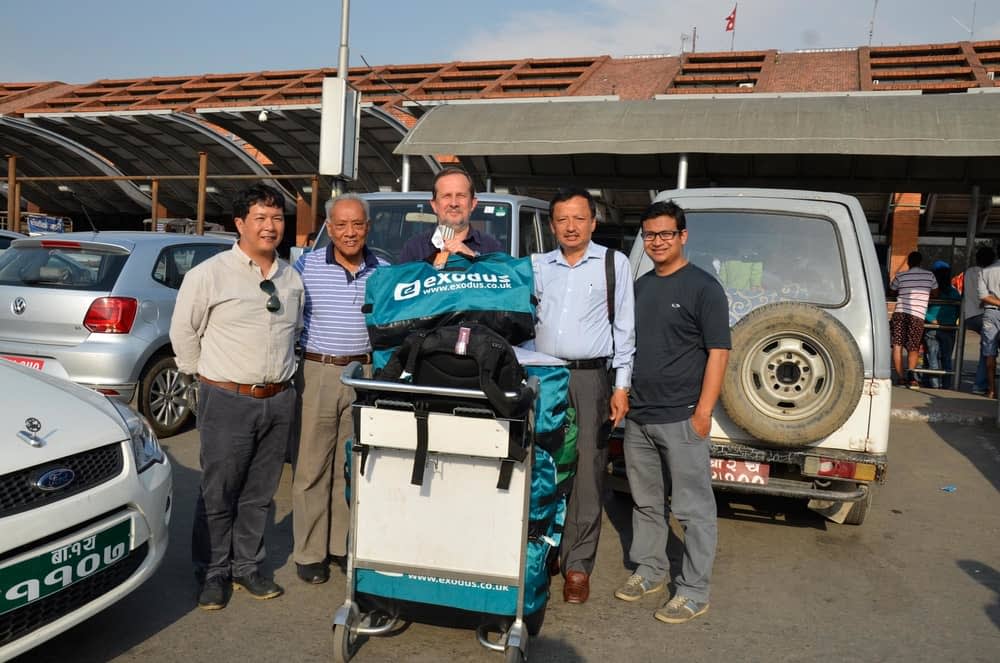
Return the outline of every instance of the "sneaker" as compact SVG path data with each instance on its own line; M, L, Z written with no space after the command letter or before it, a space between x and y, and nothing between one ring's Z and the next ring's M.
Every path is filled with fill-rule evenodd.
M915 380L910 380L908 385L909 389L914 390L920 390L921 388L919 381Z
M654 617L658 620L666 623L677 624L688 622L698 616L705 614L709 608L709 603L698 603L678 593L663 606L654 612Z
M233 588L245 590L255 599L264 600L274 598L283 594L283 589L271 580L263 577L255 571L248 575L241 577L234 577L232 581Z
M977 395L986 395L988 392L988 390L984 388L982 389L977 388L973 388L971 391L972 394Z
M625 584L614 592L615 597L622 600L631 602L636 601L646 595L661 592L664 588L666 582L653 583L638 574L632 574L625 583Z
M228 583L220 576L214 576L207 579L204 583L198 598L198 607L204 610L220 610L226 607L229 599Z

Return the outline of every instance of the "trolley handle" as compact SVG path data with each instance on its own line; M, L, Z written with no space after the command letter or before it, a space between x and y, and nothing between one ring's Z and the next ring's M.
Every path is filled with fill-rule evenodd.
M363 367L360 362L354 361L346 366L341 376L342 383L357 390L368 391L380 391L402 393L413 395L426 395L477 399L488 400L488 396L481 390L438 386L420 385L391 381L367 379L363 377ZM504 395L509 399L529 398L533 401L539 393L540 383L537 376L531 376L524 387L518 392L505 392Z

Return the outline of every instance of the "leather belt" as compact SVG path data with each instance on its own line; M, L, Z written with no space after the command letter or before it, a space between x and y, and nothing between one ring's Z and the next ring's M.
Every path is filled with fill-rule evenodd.
M307 360L317 362L323 364L332 364L338 366L345 366L354 361L364 364L371 364L371 354L366 354L335 356L309 352L305 352L303 357Z
M602 369L607 367L608 363L607 358L594 358L590 359L566 360L568 368L572 370L587 369Z
M291 385L290 381L275 383L241 384L240 383L212 380L199 375L199 381L240 395L249 396L258 399L263 399L270 398L288 389Z

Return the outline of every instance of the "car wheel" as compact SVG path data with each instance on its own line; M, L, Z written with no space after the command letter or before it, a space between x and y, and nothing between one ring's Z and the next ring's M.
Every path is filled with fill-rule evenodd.
M169 437L178 433L188 420L191 414L187 393L187 384L181 373L177 369L174 358L170 356L161 356L148 366L141 380L139 398L139 410L148 420L159 438Z
M721 397L724 407L732 420L762 443L780 447L797 446L826 437L839 428L853 413L860 398L864 379L861 353L850 331L837 319L817 307L797 302L781 302L760 307L749 313L734 326L732 332L732 347Z
M844 524L851 525L862 525L872 505L872 491L870 485L869 490L864 499L854 503L844 520Z

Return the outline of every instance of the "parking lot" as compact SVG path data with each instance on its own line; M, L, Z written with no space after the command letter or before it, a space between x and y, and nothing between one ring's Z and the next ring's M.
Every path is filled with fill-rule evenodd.
M972 425L892 420L889 480L875 493L875 505L864 527L833 526L793 501L720 499L719 545L710 614L684 626L667 626L652 619L657 596L630 605L614 599L611 592L627 575L621 546L630 536L629 501L621 496L610 496L590 602L569 607L561 601L561 580L557 578L542 633L530 643L529 658L535 661L651 661L676 656L692 661L745 660L813 660L848 656L862 660L922 660L995 661L1000 644L1000 515L995 508L1000 481L1000 436L991 424ZM268 538L270 560L285 596L262 603L238 592L226 610L209 614L195 608L196 588L189 562L190 521L198 476L196 431L190 430L163 441L174 464L176 502L168 557L154 579L120 603L18 660L28 661L325 661L331 659L331 616L346 594L343 576L338 573L324 586L307 586L296 579L291 553L290 473L285 469ZM414 623L393 636L365 641L354 661L498 661L501 657L478 646L473 631ZM946 392L925 392L943 410L953 409ZM474 556L477 541L460 542Z

